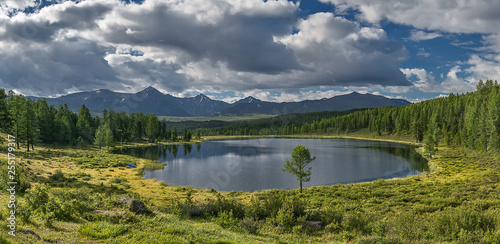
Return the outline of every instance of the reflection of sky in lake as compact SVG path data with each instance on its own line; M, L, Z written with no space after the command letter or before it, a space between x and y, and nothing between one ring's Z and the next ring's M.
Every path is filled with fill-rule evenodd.
M144 178L154 178L164 181L168 184L183 185L188 185L225 191L238 190L250 191L277 188L289 189L298 187L298 182L294 176L281 171L285 161L291 159L291 152L296 145L303 145L310 150L312 156L316 156L316 160L310 165L312 167L311 182L304 182L304 187L316 185L327 185L342 183L370 181L380 178L390 178L407 176L426 170L425 160L415 153L413 147L405 145L383 142L343 139L253 139L245 140L206 141L200 145L159 147L154 148L130 149L120 152L142 157L155 158L168 165L162 170L145 170Z

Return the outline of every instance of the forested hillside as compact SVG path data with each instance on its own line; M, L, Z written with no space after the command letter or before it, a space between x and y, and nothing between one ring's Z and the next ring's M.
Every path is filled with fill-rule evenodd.
M93 117L86 106L82 105L78 114L70 110L66 104L56 107L41 99L35 100L10 92L6 94L4 89L0 89L0 130L5 133L9 133L15 136L19 149L19 142L25 143L28 149L38 143L67 145L86 144L95 144L99 146L112 146L120 142L130 142L146 140L153 142L159 140L167 140L174 141L181 139L188 141L192 138L191 132L183 131L183 134L178 133L176 128L167 129L167 123L164 119L160 121L156 115L152 114L135 113L115 112L112 108L108 111L104 109L101 117Z
M498 150L500 146L499 142L500 120L500 88L496 81L489 80L485 82L480 81L476 92L459 95L451 94L447 97L435 99L405 106L388 107L346 112L345 116L340 113L329 117L303 123L297 121L303 121L300 114L293 118L280 119L279 117L275 118L276 124L264 123L257 121L246 122L213 129L206 129L204 133L209 134L232 135L285 135L315 133L331 133L344 134L359 129L366 128L379 134L385 133L390 134L397 133L412 136L416 142L423 142L424 138L429 139L431 144L442 143L449 145L462 145L470 148L482 150Z
M489 80L478 84L476 92L459 95L451 94L447 97L435 99L405 106L388 107L365 110L355 110L283 115L271 118L235 123L218 123L226 126L212 128L215 122L181 122L183 132L180 136L176 128L152 114L116 112L112 109L103 111L102 118L92 116L87 108L83 104L78 114L73 112L65 105L61 105L56 109L54 105L48 105L45 100L34 100L0 90L0 124L2 131L12 134L29 147L37 143L60 144L87 144L94 143L100 146L111 146L118 142L140 141L146 139L152 142L159 140L177 140L179 136L188 142L192 136L188 130L202 129L197 131L197 135L286 135L316 133L325 133L344 134L360 129L365 128L378 133L410 135L418 142L423 142L424 138L429 139L425 142L431 144L443 143L447 145L461 145L480 150L498 150L500 146L499 140L500 122L500 88L496 81Z

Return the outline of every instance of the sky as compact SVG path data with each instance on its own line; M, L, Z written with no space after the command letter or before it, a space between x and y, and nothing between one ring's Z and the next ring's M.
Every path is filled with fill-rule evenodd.
M189 97L202 93L214 99L230 102L249 96L267 101L282 102L327 98L352 92L369 93L416 102L456 93L473 92L479 80L499 80L500 73L500 0L432 0L410 1L387 0L383 1L363 0L171 0L91 0L65 1L0 0L0 87L30 96L55 97L77 92L105 89L133 94L151 85L162 92L181 97Z

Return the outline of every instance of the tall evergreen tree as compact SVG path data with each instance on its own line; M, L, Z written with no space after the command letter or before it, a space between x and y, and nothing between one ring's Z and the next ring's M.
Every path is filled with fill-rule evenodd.
M9 112L12 116L12 131L16 138L16 148L20 150L19 142L25 139L24 134L25 136L26 122L26 117L24 116L25 110L25 105L26 101L24 96L20 95L15 95L11 90L9 93Z
M9 131L10 130L11 120L8 107L7 98L7 94L6 94L4 89L0 89L0 131L5 133Z
M92 132L93 128L93 119L88 108L84 105L82 105L79 111L76 127L78 135L78 137L82 139L87 142L91 143L93 140Z
M38 125L38 121L35 112L35 103L32 99L27 99L25 103L24 113L25 119L25 127L26 125L25 131L26 135L25 136L27 144L27 150L29 153L30 147L34 150L34 144L38 139L39 134Z

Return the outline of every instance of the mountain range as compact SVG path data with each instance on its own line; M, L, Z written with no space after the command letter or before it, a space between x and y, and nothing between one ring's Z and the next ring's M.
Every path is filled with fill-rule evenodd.
M350 94L342 95L326 99L314 100L308 100L297 102L287 102L279 103L263 101L253 97L247 97L236 102L230 103L212 99L202 94L193 97L183 98L175 97L168 94L164 94L152 87L149 87L135 94L125 93L119 93L104 89L88 92L82 92L70 94L56 98L45 98L47 103L57 105L66 103L71 110L78 112L82 104L85 104L90 111L95 112L100 112L104 109L108 109L112 107L116 112L135 112L152 113L158 116L172 116L187 117L194 116L227 115L262 114L277 115L295 113L301 113L323 111L340 111L359 108L372 108L390 106L397 106L411 104L407 101L402 99L392 99L381 96L370 94L362 94L354 92Z

